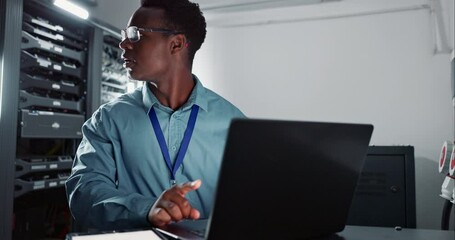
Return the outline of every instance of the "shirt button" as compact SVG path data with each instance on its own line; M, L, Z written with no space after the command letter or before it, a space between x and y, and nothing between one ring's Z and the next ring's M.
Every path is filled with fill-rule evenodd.
M176 146L172 146L171 149L172 151L176 151Z
M179 118L178 115L173 115L174 120L175 119L178 119Z

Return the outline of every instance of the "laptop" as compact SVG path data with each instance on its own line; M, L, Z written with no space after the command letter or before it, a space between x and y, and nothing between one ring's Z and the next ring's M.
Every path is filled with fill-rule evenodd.
M174 223L159 231L176 239L307 239L329 236L344 229L355 189L363 164L373 129L372 125L360 124L249 119L236 119L231 122L220 171L212 213L209 219Z

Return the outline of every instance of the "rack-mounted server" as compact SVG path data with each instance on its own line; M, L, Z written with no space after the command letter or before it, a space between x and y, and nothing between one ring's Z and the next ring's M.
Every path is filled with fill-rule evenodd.
M58 12L40 1L29 0L24 2L24 7L22 27L20 61L20 73L18 99L18 143L31 142L24 145L33 145L34 138L44 143L41 152L46 153L55 153L55 149L59 149L56 159L48 156L48 154L28 157L31 153L26 149L21 149L22 145L18 146L17 152L16 167L15 194L16 198L45 189L63 186L65 178L69 173L73 158L67 156L74 155L76 149L61 149L54 143L53 139L62 139L68 145L76 146L82 137L81 127L86 119L87 66L89 26L78 21L68 21L68 17Z
M57 156L53 157L47 156L49 157L28 157L20 159L16 159L15 163L16 165L16 177L20 177L27 174L41 172L46 171L71 170L73 158L70 156Z
M81 86L69 80L62 79L57 76L50 77L45 75L34 75L24 72L20 72L20 88L22 89L37 88L45 90L56 91L63 93L66 93L78 96L80 96L81 92Z
M55 112L39 111L31 111L22 109L19 116L20 122L20 131L18 131L21 138L50 138L73 139L77 139L82 137L80 126L84 123L85 119L83 115L69 114Z
M110 101L127 92L129 79L127 77L125 70L122 65L123 61L121 58L121 54L122 50L118 47L120 40L113 36L108 34L105 34L104 39L102 57L102 70L101 93L101 103L105 103Z

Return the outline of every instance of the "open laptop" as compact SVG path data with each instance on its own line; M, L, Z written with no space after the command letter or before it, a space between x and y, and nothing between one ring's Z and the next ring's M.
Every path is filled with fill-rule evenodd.
M357 124L246 119L236 119L231 122L219 177L212 214L208 220L185 221L169 225L163 232L178 239L306 239L328 236L344 229L354 191L362 168L373 129L373 125Z

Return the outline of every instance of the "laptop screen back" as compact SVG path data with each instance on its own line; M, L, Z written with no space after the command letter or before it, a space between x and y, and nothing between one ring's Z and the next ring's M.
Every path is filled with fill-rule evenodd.
M229 133L219 177L217 190L212 215L209 221L208 239L300 239L326 235L343 230L355 188L373 129L372 125L310 122L243 119L233 121Z

